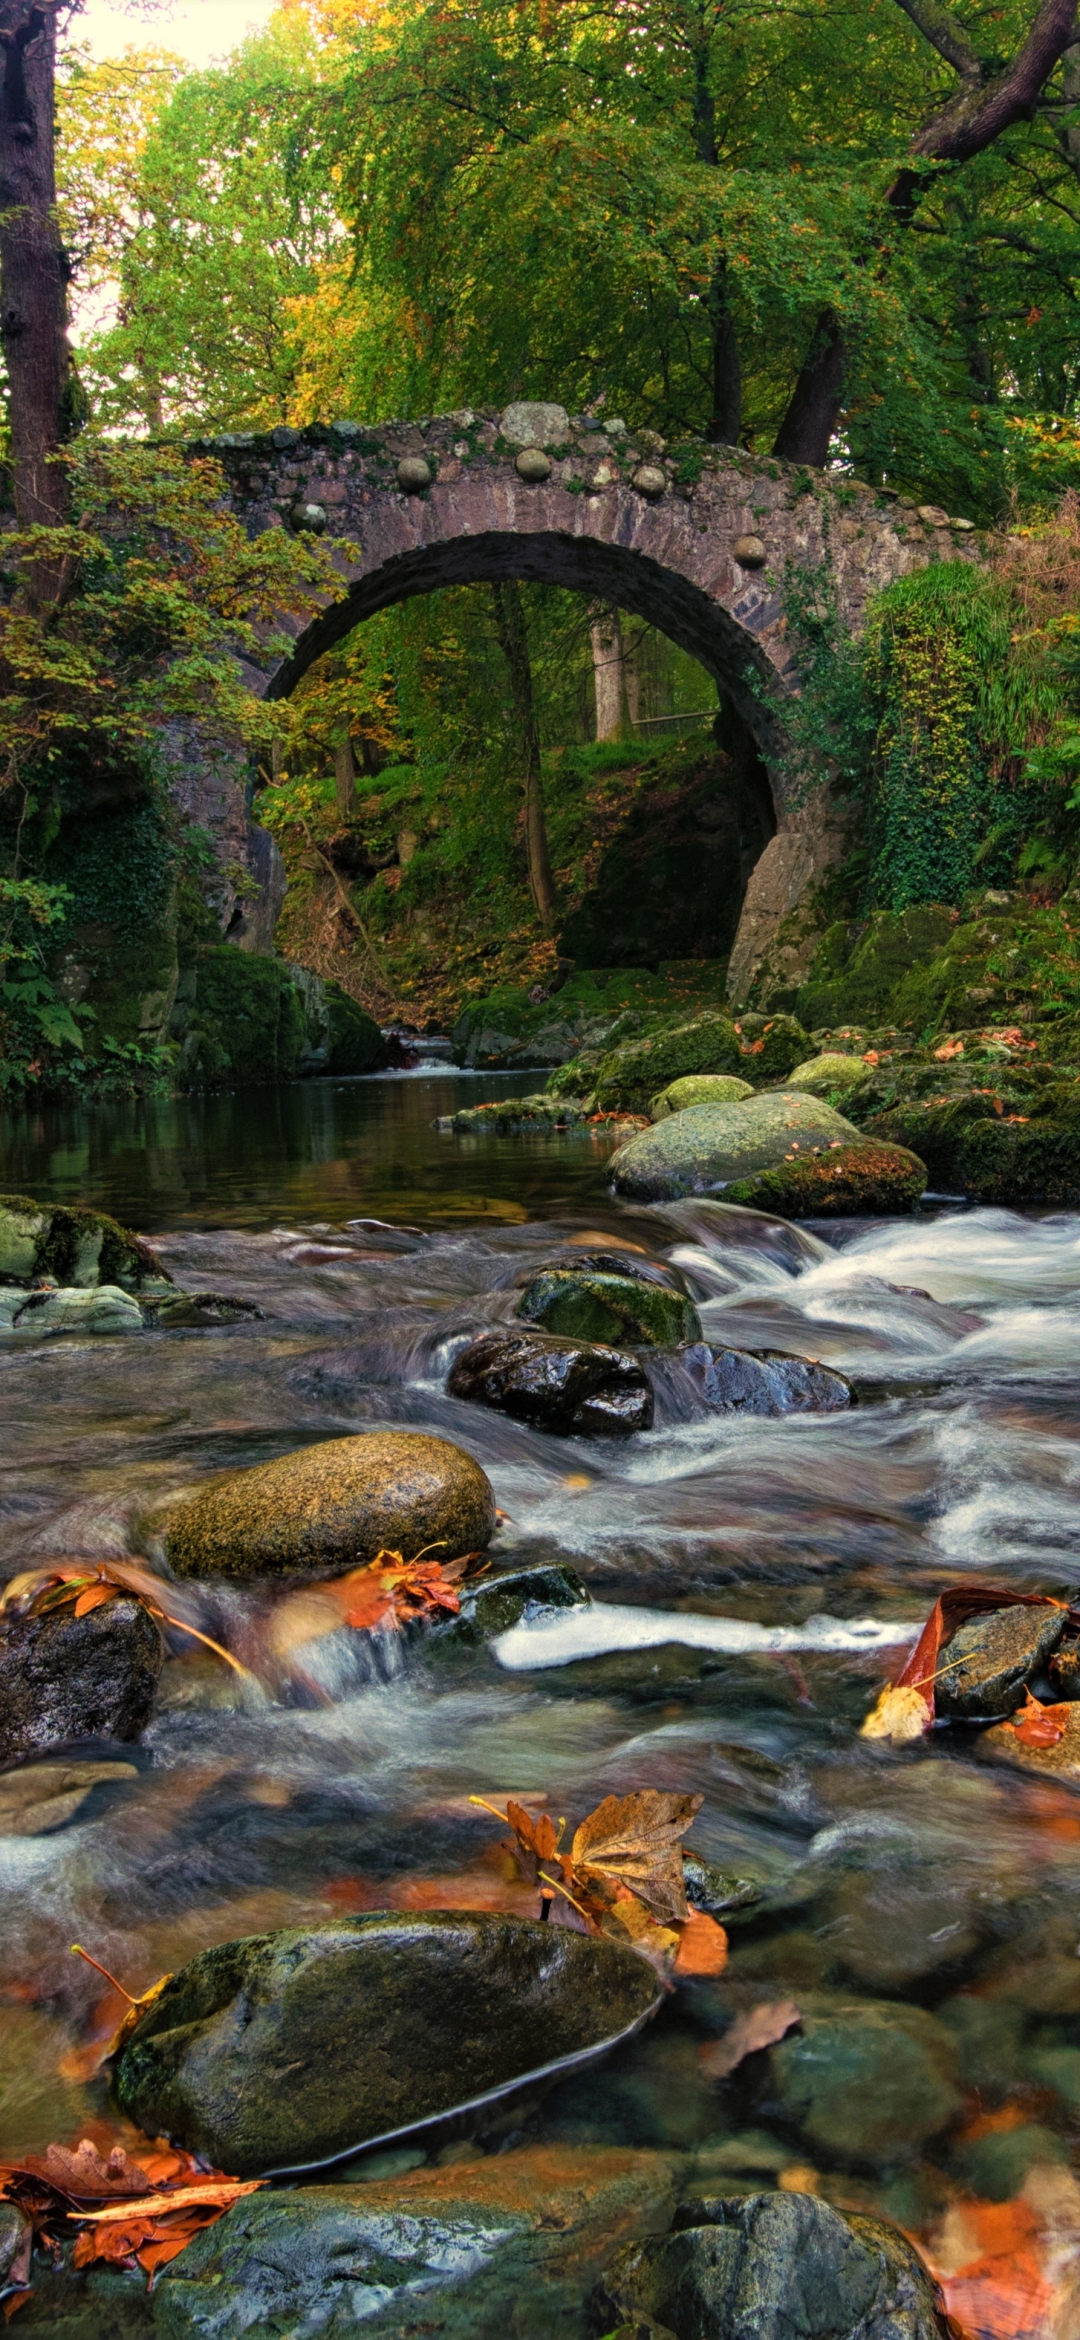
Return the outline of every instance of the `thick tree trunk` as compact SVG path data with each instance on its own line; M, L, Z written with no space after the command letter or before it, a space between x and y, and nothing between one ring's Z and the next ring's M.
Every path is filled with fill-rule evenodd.
M726 257L720 253L715 265L708 295L708 310L712 351L712 387L711 414L706 436L710 442L733 446L738 444L741 428L742 378L741 361L734 321L729 304Z
M498 638L508 669L515 720L523 754L526 842L529 883L538 916L545 929L554 924L555 900L543 799L539 731L537 722L526 624L519 584L513 582L491 586Z
M595 737L598 742L617 740L622 732L624 708L624 660L620 620L618 610L604 610L593 618L590 625L595 699Z
M824 468L843 405L846 349L841 323L832 310L826 310L819 319L813 339L776 438L773 452L781 459Z
M347 736L336 744L334 752L335 784L337 807L342 819L348 821L354 817L356 809L356 777L354 756L350 740Z
M55 0L0 0L0 329L9 381L9 405L15 501L20 525L57 524L68 516L67 478L63 464L58 462L71 379L67 331L68 263L57 225L54 149ZM39 563L29 588L36 598L55 598L59 583L55 567Z

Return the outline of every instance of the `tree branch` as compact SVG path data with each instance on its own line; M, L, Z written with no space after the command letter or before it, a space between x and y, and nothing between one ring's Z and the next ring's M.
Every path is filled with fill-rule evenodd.
M913 154L927 160L963 162L984 151L1011 125L1032 116L1045 83L1076 36L1077 0L1041 0L1028 36L1009 64L992 80L980 75L978 86L965 86L913 141ZM898 0L915 22L927 1Z
M983 79L983 66L963 27L940 0L898 0L898 4L909 17L921 34L956 72L965 86L981 87Z

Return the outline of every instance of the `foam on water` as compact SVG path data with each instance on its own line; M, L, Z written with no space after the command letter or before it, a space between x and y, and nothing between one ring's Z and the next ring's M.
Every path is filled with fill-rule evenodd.
M865 1618L843 1620L821 1613L797 1625L766 1627L744 1619L614 1604L596 1604L520 1623L496 1639L493 1649L500 1664L511 1672L551 1667L614 1652L646 1649L672 1643L734 1655L763 1652L815 1651L834 1652L903 1648L915 1642L921 1629L921 1622L902 1623Z

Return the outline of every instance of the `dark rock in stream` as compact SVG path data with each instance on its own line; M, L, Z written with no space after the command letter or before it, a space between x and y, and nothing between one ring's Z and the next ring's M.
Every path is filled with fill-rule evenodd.
M594 2303L594 2329L635 2333L643 2316L681 2340L802 2340L944 2340L947 2329L941 2293L915 2249L898 2230L862 2213L843 2214L811 2195L782 2191L685 2203L677 2213L674 2231L666 2237L626 2245L606 2271Z
M687 1900L691 1907L717 1918L753 1906L762 1900L764 1889L759 1883L738 1876L703 1858L684 1845L683 1876Z
M160 1633L143 1606L133 1598L117 1597L77 1619L70 1608L49 1614L5 1619L0 1627L0 1763L14 1762L47 1749L90 1738L136 1739L148 1720L164 1656Z
M554 1334L591 1342L674 1346L686 1341L700 1341L702 1328L697 1311L689 1300L663 1283L619 1272L564 1266L542 1269L526 1286L517 1314Z
M573 1341L539 1333L496 1330L479 1335L456 1357L447 1382L450 1395L499 1410L535 1428L562 1435L627 1435L652 1427L654 1398L639 1360L626 1352L594 1343Z
M439 1641L474 1642L490 1641L519 1623L547 1614L591 1605L591 1597L580 1576L566 1563L508 1570L462 1587L459 1615L434 1629Z
M410 1432L376 1432L321 1442L219 1481L152 1518L149 1528L162 1536L169 1563L179 1576L272 1577L325 1574L370 1562L383 1549L399 1550L407 1560L434 1544L445 1559L487 1547L495 1528L495 1500L487 1475L466 1451L442 1438Z
M671 2218L676 2164L670 2155L614 2148L531 2147L458 2166L417 2170L402 2178L258 2193L238 2203L219 2223L196 2238L165 2272L157 2285L155 2327L162 2340L244 2340L250 2334L319 2334L319 2340L354 2340L357 2334L435 2333L446 2340L549 2340L554 2329L580 2340L582 2306L612 2249L663 2228Z
M945 2128L959 2109L955 2041L946 2028L922 2008L904 2002L806 1993L800 1995L801 2026L763 2056L758 2111L796 2128L814 2153L838 2164L887 2167L915 2160L929 2139Z
M239 2176L319 2165L367 2144L409 2132L532 2080L553 2063L590 2057L634 2030L657 2005L659 1986L650 1965L616 1943L529 1920L469 1911L381 1915L250 1937L207 1949L176 1974L139 2022L115 2066L116 2097L122 2109L151 2135L162 2134ZM479 2107L470 2117L475 2128L493 2115Z
M1080 1699L1080 1640L1070 1637L1061 1642L1049 1661L1047 1669L1055 1699L1059 1701Z
M1023 1703L1027 1683L1040 1672L1064 1635L1066 1611L1054 1602L1043 1605L1017 1605L975 1616L958 1628L938 1654L939 1677L934 1688L937 1713L942 1716L984 1720L1009 1715Z
M781 1351L749 1352L712 1346L701 1341L684 1350L679 1360L709 1410L718 1414L741 1413L764 1417L843 1410L851 1404L851 1388L844 1378L814 1360Z
M140 1304L145 1322L155 1329L174 1329L228 1324L244 1321L264 1321L264 1312L255 1303L230 1295L207 1291L188 1292L177 1289L171 1294L141 1298Z

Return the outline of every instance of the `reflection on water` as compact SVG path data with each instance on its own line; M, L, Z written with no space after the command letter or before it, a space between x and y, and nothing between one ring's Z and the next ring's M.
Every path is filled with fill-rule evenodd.
M703 1792L696 1845L762 1890L732 1926L731 1964L719 1984L697 1984L605 2072L561 2090L537 2117L541 2136L666 2145L698 2154L698 2188L769 2182L790 2165L834 2199L881 2209L925 2235L961 2200L1015 2197L1049 2166L1064 2184L1080 2114L1080 1796L1070 1785L995 1767L957 1730L900 1753L857 1734L888 1657L946 1582L979 1573L1064 1598L1080 1579L1080 1219L980 1211L861 1227L792 1229L708 1202L635 1212L611 1203L592 1140L479 1143L470 1153L426 1128L460 1086L440 1081L354 1084L166 1107L17 1132L3 1164L6 1184L92 1196L164 1234L163 1253L179 1279L256 1299L262 1323L94 1342L10 1343L0 1353L0 1566L6 1574L51 1552L136 1550L145 1501L216 1470L377 1423L423 1427L458 1439L485 1464L505 1514L496 1556L573 1562L606 1609L590 1632L582 1615L491 1649L398 1643L373 1680L335 1635L303 1687L259 1703L207 1656L174 1656L135 1776L96 1786L75 1823L45 1838L0 1838L0 1961L24 2077L0 2086L0 2152L71 2131L104 2100L76 2057L113 2016L66 1948L82 1939L135 1989L211 1940L353 1908L498 1905L505 1892L495 1830L468 1795L543 1794L577 1817L607 1792L645 1785ZM445 1395L447 1360L469 1332L510 1315L520 1270L592 1229L679 1260L714 1341L797 1348L852 1376L859 1401L848 1414L783 1421L666 1417L662 1384L655 1430L626 1444L549 1439ZM850 2046L840 2133L752 2062L722 2088L703 2081L695 2044L739 2010L791 1994L817 2016L840 2007L849 2044L866 2020L895 2030L895 2110L870 2105ZM256 1594L202 1590L207 1629L254 1647L260 1627ZM945 2110L926 2126L928 2072Z

